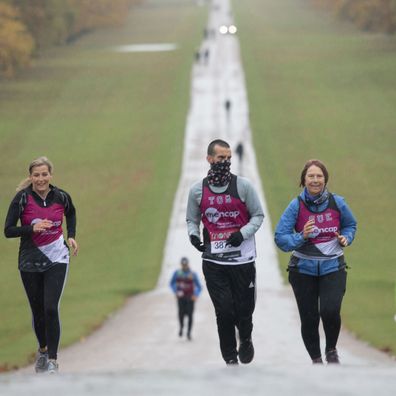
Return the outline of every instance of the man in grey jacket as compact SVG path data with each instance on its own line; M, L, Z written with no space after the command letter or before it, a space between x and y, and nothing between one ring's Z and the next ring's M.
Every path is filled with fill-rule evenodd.
M207 160L210 165L207 177L193 185L189 194L186 218L189 238L194 247L202 253L204 274L207 286L216 314L221 353L227 365L238 365L238 356L241 363L250 363L255 355L252 340L252 317L255 306L256 292L256 273L255 264L256 252L254 235L261 225L264 217L263 211L257 193L249 180L230 173L231 157L231 149L228 143L217 138L208 145ZM235 328L239 331L239 348L237 342ZM201 221L203 225L203 239L201 239L200 228Z

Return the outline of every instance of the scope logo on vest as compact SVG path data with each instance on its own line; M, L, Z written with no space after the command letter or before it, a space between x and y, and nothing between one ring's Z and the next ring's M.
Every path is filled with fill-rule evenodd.
M232 218L234 219L239 216L240 212L239 210L233 211L220 212L215 208L211 207L207 209L206 208L205 215L209 222L213 223L217 223L220 218L223 217L228 218Z

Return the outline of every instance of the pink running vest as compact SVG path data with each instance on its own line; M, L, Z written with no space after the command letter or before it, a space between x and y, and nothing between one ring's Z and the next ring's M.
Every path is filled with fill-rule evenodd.
M330 194L328 207L323 211L318 213L310 211L304 201L299 196L299 212L295 228L296 232L302 232L305 223L312 219L315 221L314 230L309 237L308 241L294 252L293 255L300 258L313 259L324 259L335 258L343 255L343 251L335 234L336 232L340 233L340 213L332 194Z
M238 231L249 222L250 218L246 205L240 198L237 191L237 177L233 174L227 190L223 193L216 193L211 190L206 177L203 181L202 197L200 207L204 229L204 241L206 246L210 246L210 250L203 253L203 259L220 264L242 264L254 261L256 257L256 253L254 236L244 241L239 247L226 246L226 241L232 233Z

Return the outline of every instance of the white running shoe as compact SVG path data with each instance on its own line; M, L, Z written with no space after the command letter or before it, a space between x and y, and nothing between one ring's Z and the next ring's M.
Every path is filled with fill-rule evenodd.
M47 372L51 374L59 373L58 372L58 370L59 366L56 360L52 359L49 359L48 361L47 368Z

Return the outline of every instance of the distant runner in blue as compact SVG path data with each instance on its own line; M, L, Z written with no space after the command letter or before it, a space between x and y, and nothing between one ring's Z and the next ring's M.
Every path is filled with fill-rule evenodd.
M189 261L185 256L181 260L181 268L175 271L170 282L170 286L174 293L177 299L179 324L179 337L183 337L184 323L184 319L187 315L188 320L187 329L187 339L191 340L191 334L193 322L193 315L195 302L201 292L202 288L199 280L197 274L190 269L189 265Z

